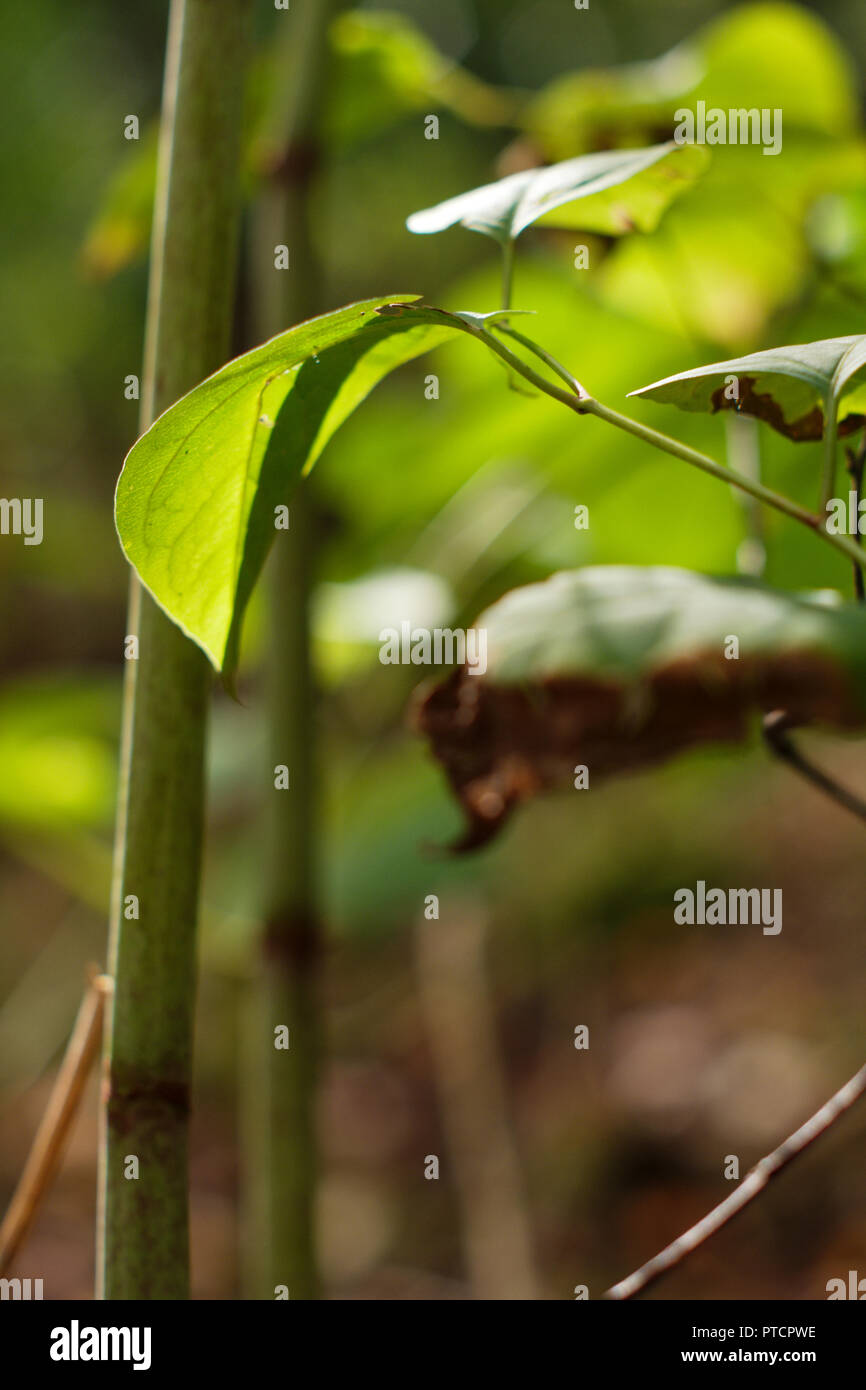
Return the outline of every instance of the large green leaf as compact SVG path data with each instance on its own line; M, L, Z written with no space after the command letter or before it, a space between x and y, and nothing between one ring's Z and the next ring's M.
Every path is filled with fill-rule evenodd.
M706 165L706 151L695 146L679 146L672 142L641 149L607 151L578 157L551 166L519 172L410 215L406 225L410 231L422 234L437 233L458 223L502 242L512 240L533 223L617 235L634 230L648 231L655 227L668 204L693 181Z
M474 319L409 305L417 296L392 296L354 304L302 323L224 366L167 410L136 443L128 455L116 489L116 522L123 549L147 589L184 632L202 647L216 668L231 672L236 665L240 622L274 535L275 508L285 503L302 473L310 469L337 428L381 379L394 369L459 332L472 333Z
M866 423L866 394L864 387L866 360L866 336L855 335L772 349L678 373L629 394L675 405L693 411L737 410L763 420L792 440L813 440L822 438L828 401L833 409L842 401L840 433L849 433Z
M557 574L545 582L512 591L478 617L474 628L486 633L486 670L480 674L461 667L420 701L416 719L443 765L470 823L462 847L479 846L494 835L516 804L543 790L572 787L576 767L588 767L590 788L605 776L651 764L698 743L743 739L753 713L784 707L795 720L852 729L866 725L866 609L855 603L831 603L826 595L793 596L741 580L717 579L675 568L611 566Z

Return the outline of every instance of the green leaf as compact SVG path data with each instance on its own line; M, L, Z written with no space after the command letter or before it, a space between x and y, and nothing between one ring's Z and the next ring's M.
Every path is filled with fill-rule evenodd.
M789 132L810 131L839 137L850 133L857 123L857 90L855 65L831 29L818 17L791 3L746 4L716 18L657 59L604 68L586 68L561 74L531 99L524 113L524 126L550 157L560 158L603 141L636 142L674 127L676 111L703 99L709 108L784 110L786 150Z
M312 466L335 431L379 381L398 366L444 342L456 332L478 334L467 319L410 303L418 296L395 296L356 303L302 323L225 365L166 411L128 453L117 487L115 516L122 547L146 588L183 631L203 648L216 668L231 673L236 666L241 619L275 534L275 507L286 503L295 484Z
M857 393L841 411L840 434L851 433L866 422L863 374L866 363L866 336L855 335L772 349L682 372L630 393L634 396L674 404L691 411L737 410L763 420L788 438L799 441L819 439L823 436L827 402L832 406Z
M45 833L109 827L114 808L118 693L116 683L55 671L48 676L23 678L0 687L0 764L4 768L0 786L0 831Z
M647 231L656 226L667 205L697 177L707 163L707 152L695 146L678 146L673 141L643 149L607 151L583 156L546 167L524 171L457 196L433 207L412 214L405 223L410 231L422 234L437 233L458 223L503 243L513 239L533 223L618 235L633 230Z
M349 10L334 19L329 32L331 55L328 88L330 95L324 118L325 140L342 149L372 136L410 114L445 108L469 124L484 126L508 125L516 119L516 96L491 87L443 55L406 16L386 11Z
M591 786L603 777L659 762L684 749L706 742L743 740L752 714L784 707L795 720L854 730L866 725L866 608L825 594L794 596L742 580L718 579L674 568L610 566L561 573L542 583L514 590L479 616L473 627L486 634L486 671L459 669L422 699L416 724L428 737L467 815L468 827L461 849L482 845L496 833L516 804L544 790L572 787L576 767L587 766ZM739 643L737 660L725 655L734 633Z
M765 158L757 146L714 147L712 166L687 198L679 199L653 235L622 239L600 265L594 287L619 312L693 340L719 343L716 356L766 346L774 318L802 300L809 303L808 287L815 282L815 267L803 229L814 202L837 189L849 189L864 180L866 156L861 142L800 135L785 125L784 151L779 159ZM820 272L818 281L832 294L830 276ZM834 330L831 326L807 334L815 337ZM846 323L843 332L858 327Z
M123 159L109 180L80 252L82 266L86 274L95 279L108 279L130 263L142 257L147 249L152 224L157 155L157 133L155 126L144 133L140 141L129 146Z

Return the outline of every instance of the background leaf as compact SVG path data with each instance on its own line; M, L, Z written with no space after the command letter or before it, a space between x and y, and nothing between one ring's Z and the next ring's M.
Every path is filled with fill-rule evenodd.
M775 348L676 374L629 394L675 405L690 411L736 410L760 418L791 440L821 439L824 428L824 403L829 396L841 400L863 385L858 379L866 364L866 338L855 336L820 340L812 343ZM861 389L842 412L841 433L849 433L866 423L866 418L858 412L866 403ZM737 379L736 395L726 389L732 377Z
M784 708L798 722L818 722L849 730L866 723L866 610L854 603L833 605L826 595L792 596L742 580L716 579L673 568L608 566L557 574L543 583L514 590L479 616L474 626L487 634L487 668L482 674L461 668L421 700L416 724L429 737L469 820L461 849L486 844L518 803L546 789L571 787L576 767L587 766L593 787L601 777L655 763L698 743L743 740L752 712ZM735 635L739 657L729 660L725 648Z
M642 149L606 151L575 158L550 166L522 171L410 215L406 224L411 232L426 234L442 231L458 223L502 242L515 238L534 222L556 227L580 228L615 235L634 230L653 229L669 202L702 171L708 158L704 149L667 143Z

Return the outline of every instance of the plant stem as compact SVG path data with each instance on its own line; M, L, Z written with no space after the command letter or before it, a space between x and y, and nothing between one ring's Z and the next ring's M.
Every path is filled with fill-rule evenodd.
M726 444L726 457L731 468L754 480L761 481L761 465L758 423L755 418L733 411L725 411L724 415ZM766 564L766 549L764 529L764 516L760 503L749 495L737 496L743 511L746 534L737 549L737 568L740 573L758 579L763 576Z
M247 1278L253 1296L273 1298L276 1285L286 1285L292 1299L316 1299L320 1289L314 1237L315 1191L318 1161L315 1108L321 1030L319 984L322 937L316 881L318 837L314 677L308 615L314 575L316 510L307 479L291 498L290 531L277 536L269 571L268 692L271 762L289 767L290 789L275 791L270 773L266 821L268 850L258 977L247 1022L249 1081L245 1127L247 1146ZM285 62L279 66L289 74L275 109L271 177L257 208L255 283L257 332L263 339L322 310L321 272L309 212L310 183L319 167L328 24L343 0L310 0L285 23ZM273 246L280 241L290 247L290 271L273 271ZM274 1027L289 1027L289 1050L274 1048Z
M687 446L618 413L596 401L584 402L586 411L632 434L659 449L692 464L727 483L735 485L758 500L806 526L835 549L862 568L866 569L866 553L847 536L831 534L825 528L826 519L815 515L782 494L777 493L758 482L721 465Z
M589 394L573 374L548 351L528 337L516 330L510 325L500 323L496 325L500 331L506 333L531 351L562 379L579 399L589 399Z
M727 467L688 446L613 410L596 401L590 401L587 406L588 412L662 450L689 463L728 484L732 483L751 496L809 527L812 531L819 531L819 518L792 500L767 488L759 482Z
M515 238L509 237L501 243L501 268L502 272L501 289L501 309L511 309L515 253Z
M857 544L862 545L860 538L860 505L866 456L866 429L863 430L858 448L846 450L847 466L855 497L855 514L857 518ZM855 564L854 575L855 594L859 602L866 602L866 587L863 569Z
M790 730L797 726L786 711L778 710L764 716L762 730L767 745L775 755L843 808L861 820L866 821L866 801L844 787L812 763L797 749L788 736Z
M698 451L604 405L586 393L580 383L550 354L529 339L507 326L494 325L522 342L563 379L571 384L571 394L563 391L536 372L498 340L489 329L479 326L469 329L478 336L517 373L550 397L580 415L591 414L629 433L656 448L691 464L804 525L859 567L866 569L866 552L847 536L829 533L826 529L827 517L812 513L787 497L764 486L760 482L723 465Z
M633 1273L606 1291L603 1297L610 1300L626 1300L641 1292L677 1265L688 1255L721 1229L755 1199L778 1174L866 1094L866 1066L864 1066L807 1121L772 1152L759 1161L727 1198L673 1242Z
M836 476L838 424L838 403L831 393L825 401L825 424L824 439L825 451L820 506L821 515L826 515L827 505L834 493Z
M98 1296L110 1299L185 1299L189 1291L187 1157L195 977L195 934L204 807L204 748L210 670L206 659L132 579L128 632L138 637L138 658L127 661L109 953L115 988L107 1031L100 1165L97 1274ZM228 354L234 297L239 200L239 149L249 0L171 0L150 276L140 428L222 363Z

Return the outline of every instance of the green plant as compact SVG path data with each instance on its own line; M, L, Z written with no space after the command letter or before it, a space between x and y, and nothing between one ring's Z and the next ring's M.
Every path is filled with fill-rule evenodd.
M416 296L392 296L351 305L301 324L228 364L170 408L130 450L117 490L117 526L125 553L154 597L231 682L235 673L242 615L273 538L274 514L289 487L311 469L333 433L366 394L390 371L458 334L468 334L501 359L513 374L580 416L592 415L738 488L803 525L862 569L866 559L853 539L828 531L825 517L594 399L567 367L511 323L514 312L505 307L486 313L453 313L419 303ZM690 371L632 393L695 408L732 409L762 418L792 439L827 438L821 498L825 511L836 477L837 435L860 429L866 338L850 337L758 353ZM610 170L601 175L601 192L574 160L556 181L551 170L513 177L449 202L441 219L416 213L408 224L426 230L450 225L468 207L469 224L498 238L504 248L507 285L513 239L533 219L610 226ZM517 344L559 379L553 382L509 345ZM619 223L625 226L630 206L627 187L619 196ZM534 192L544 172L554 206ZM672 150L664 146L641 164L655 164ZM635 167L621 159L620 172ZM639 205L645 196L638 177Z
M299 324L222 367L163 412L130 450L117 488L116 517L121 543L142 584L178 627L200 647L231 689L236 677L242 619L291 488L307 475L340 424L387 373L458 336L475 340L507 367L508 379L552 399L579 417L594 417L738 489L797 523L852 562L859 575L866 562L857 540L829 528L828 507L836 484L838 439L862 430L866 337L846 337L757 353L686 372L632 393L691 409L732 410L761 419L792 440L825 438L825 457L818 512L598 401L564 363L513 323L519 312L511 307L515 240L533 222L619 234L657 223L667 204L705 167L704 152L670 145L584 157L506 178L409 218L411 230L432 233L458 221L497 240L502 250L502 304L491 312L449 312L404 294L364 300ZM420 717L470 817L466 847L487 841L519 799L566 781L585 747L596 748L600 773L662 758L694 742L741 735L750 711L769 716L782 708L789 722L817 720L848 730L866 723L866 609L813 596L793 598L755 583L707 581L679 570L586 570L510 595L479 621L493 637L492 660L481 678L457 672L423 704ZM853 810L858 801L799 758L768 723L770 746ZM468 722L462 684L473 680L479 700ZM729 665L723 650L729 633L739 636L738 658Z

